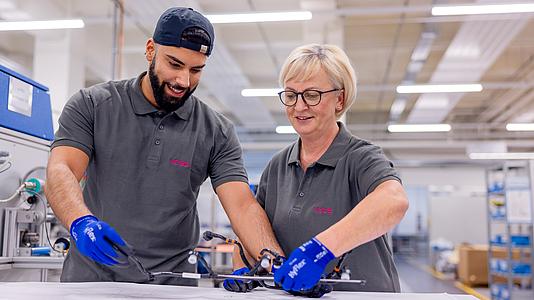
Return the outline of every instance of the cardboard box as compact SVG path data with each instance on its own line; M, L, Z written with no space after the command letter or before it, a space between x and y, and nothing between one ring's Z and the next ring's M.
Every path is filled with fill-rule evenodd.
M459 245L459 260L457 269L459 280L463 283L471 286L478 285L488 285L488 245Z
M482 285L488 285L488 245L459 245L459 260L457 270L459 280L463 283L471 286ZM493 248L492 254L492 258L507 259L508 255L508 248ZM524 250L522 251L516 248L512 252L512 256L514 260L519 260L521 256L524 259L530 257L530 253L528 253ZM498 277L494 277L494 281L498 282L500 281Z

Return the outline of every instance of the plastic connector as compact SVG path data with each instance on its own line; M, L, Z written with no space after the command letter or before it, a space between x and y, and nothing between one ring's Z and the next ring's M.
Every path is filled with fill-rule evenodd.
M260 264L263 269L268 269L271 264L270 259L271 258L267 255L263 257L262 256Z
M351 275L350 277L351 272L349 268L345 269L342 273L340 277L340 279L345 280L350 280Z
M35 178L31 178L24 182L24 188L28 191L35 193L40 193L43 191L45 182L43 180Z
M198 261L198 257L196 253L194 251L190 251L189 254L188 259L188 263L193 264L191 265L196 265Z

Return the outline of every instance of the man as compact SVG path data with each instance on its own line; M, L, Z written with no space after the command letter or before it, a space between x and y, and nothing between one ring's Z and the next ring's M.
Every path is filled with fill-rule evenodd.
M146 57L149 70L130 80L105 82L82 90L73 96L66 105L59 120L59 126L48 163L46 195L56 215L71 232L74 244L65 261L61 281L120 281L143 282L145 277L132 266L120 267L124 260L111 244L132 246L143 264L151 271L193 272L195 267L187 262L188 253L198 242L199 224L196 202L200 186L208 176L237 234L251 253L258 253L264 246L280 250L266 216L249 189L241 155L241 149L233 126L228 119L208 107L193 95L208 57L212 53L214 42L214 31L209 21L198 12L187 8L171 8L164 12L158 22L153 35L146 43ZM156 283L194 285L195 281L167 278L157 279ZM78 183L85 172L87 179L83 192Z

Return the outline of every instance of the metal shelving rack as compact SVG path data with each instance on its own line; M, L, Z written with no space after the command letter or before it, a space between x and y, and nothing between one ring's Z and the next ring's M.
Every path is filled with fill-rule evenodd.
M534 207L533 201L534 189L534 160L527 161L506 161L487 170L487 187L488 237L489 244L488 259L488 280L492 299L501 300L534 299L534 291L533 287L534 279L533 271L534 267L533 245L534 235L533 225Z

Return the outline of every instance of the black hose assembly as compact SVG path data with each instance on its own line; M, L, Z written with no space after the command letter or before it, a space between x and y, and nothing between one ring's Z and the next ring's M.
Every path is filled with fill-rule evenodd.
M271 265L271 261L279 266L283 263L283 257L275 251L266 248L261 250L258 262L256 262L253 267L248 261L245 254L244 249L241 243L234 239L230 239L220 234L209 231L204 231L203 236L204 240L209 241L213 239L214 237L222 240L228 244L234 244L238 246L239 250L239 254L242 260L245 264L249 271L245 275L249 276L262 275L269 275L269 266ZM266 288L279 288L270 285L261 280L254 282Z
M260 251L260 261L259 259L260 264L264 269L268 270L268 266L272 266L272 269L278 269L282 264L286 258L275 251L267 248L265 248Z
M255 263L254 267L248 267L251 271L243 276L228 274L218 274L213 271L205 260L197 251L191 250L187 261L191 264L196 264L199 262L208 270L209 274L203 274L183 272L152 272L146 269L138 258L135 256L133 248L128 245L119 245L108 239L108 241L113 248L125 256L127 256L127 260L134 264L137 268L146 278L147 283L153 281L158 277L166 277L196 279L202 279L223 280L227 279L246 280L252 281L252 289L256 286L262 286L267 288L280 289L282 288L276 284L266 284L265 281L273 281L274 279L269 271L269 265L272 265L272 269L280 268L285 258L274 251L267 249L261 249L259 261ZM322 277L319 284L309 291L290 292L291 294L309 297L319 297L332 290L332 285L341 282L364 285L366 280L348 280L347 276L350 271L346 270L341 271L341 266L345 258L346 254L340 258L333 272L328 275L329 277ZM229 239L219 234L209 232L203 234L204 239L210 240L214 237L220 238L229 244L236 244L239 248L240 254L244 261L250 265L246 260L243 248L240 243L233 239Z
M239 253L242 260L246 266L249 270L253 269L252 265L249 263L245 255L244 249L241 243L238 241L234 239L230 239L222 235L209 231L205 231L203 234L203 239L207 241L211 241L214 237L220 239L224 241L228 244L237 245L239 249Z

